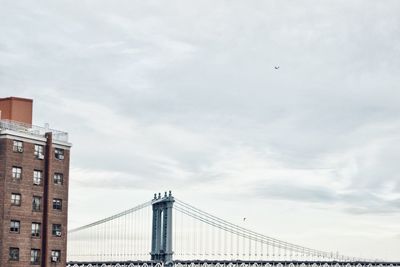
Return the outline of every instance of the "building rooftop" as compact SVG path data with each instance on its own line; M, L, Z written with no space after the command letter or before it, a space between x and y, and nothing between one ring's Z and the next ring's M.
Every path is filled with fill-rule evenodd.
M4 134L10 131L16 133L29 136L34 137L44 138L46 133L51 132L53 137L53 141L58 141L64 143L68 143L68 133L52 129L48 127L42 127L29 124L21 122L4 119L0 121L0 134Z

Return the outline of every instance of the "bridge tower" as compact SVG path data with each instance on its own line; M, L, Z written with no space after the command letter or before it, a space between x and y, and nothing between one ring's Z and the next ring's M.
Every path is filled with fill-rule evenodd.
M170 190L168 196L166 191L163 198L160 193L154 195L154 199L152 201L153 216L152 225L152 233L151 256L151 260L157 261L161 261L168 264L172 262L172 257L173 253L172 248L172 211L174 200Z

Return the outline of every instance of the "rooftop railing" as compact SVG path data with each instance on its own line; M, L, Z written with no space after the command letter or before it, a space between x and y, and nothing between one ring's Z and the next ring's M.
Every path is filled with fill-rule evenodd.
M68 133L48 128L49 127L42 127L28 124L20 122L9 120L0 120L0 131L3 130L9 130L21 133L39 137L44 137L46 133L51 132L53 137L53 140L64 142L68 142Z

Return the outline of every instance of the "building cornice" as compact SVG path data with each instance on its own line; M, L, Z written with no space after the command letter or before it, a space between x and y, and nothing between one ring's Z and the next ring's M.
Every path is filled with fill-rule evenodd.
M29 134L27 134L20 132L9 130L0 130L0 139L13 139L25 142L38 144L45 145L46 143L46 138L44 137L36 136ZM72 143L59 141L57 140L53 140L53 144L55 147L59 147L65 149L69 149L72 147Z

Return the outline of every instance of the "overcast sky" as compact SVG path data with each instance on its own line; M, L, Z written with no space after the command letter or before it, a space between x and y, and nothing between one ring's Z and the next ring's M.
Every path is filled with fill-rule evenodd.
M315 248L371 258L400 259L400 87L400 0L338 0L190 1L103 1L0 1L0 95L34 98L34 123L40 125L49 122L51 127L67 131L73 144L70 180L70 229L134 206L151 199L154 192L172 189L177 198L238 224L246 217L246 226L264 234Z

